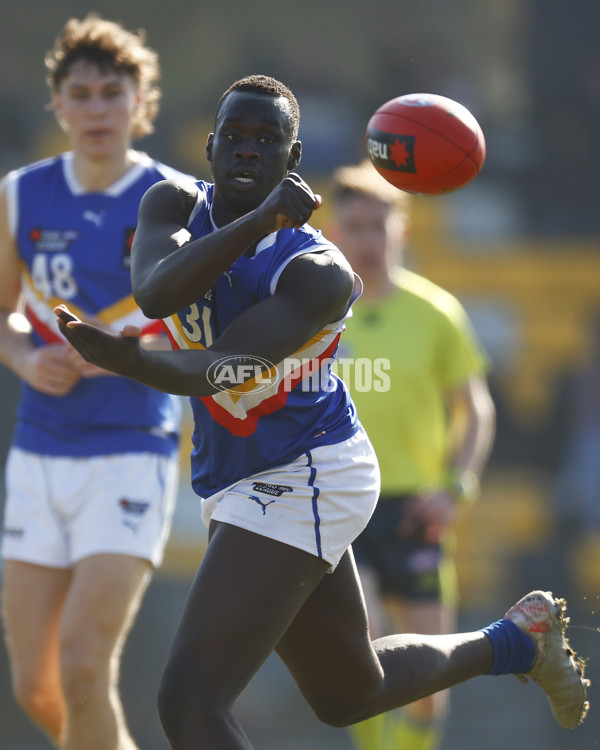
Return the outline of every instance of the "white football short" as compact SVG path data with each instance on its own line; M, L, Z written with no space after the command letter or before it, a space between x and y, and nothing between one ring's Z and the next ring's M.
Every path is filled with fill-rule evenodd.
M380 478L378 463L372 446L364 430L360 429L349 440L340 443L318 447L305 453L289 464L262 472L242 480L207 498L202 499L202 519L207 527L211 519L231 524L298 548L325 560L335 567L348 547L364 528L371 517L379 496Z
M2 556L6 558L52 567L67 568L77 561L90 555L103 553L122 554L149 560L156 566L160 564L170 528L178 483L178 458L147 453L135 453L77 458L34 454L14 447L9 452L6 469L6 500Z

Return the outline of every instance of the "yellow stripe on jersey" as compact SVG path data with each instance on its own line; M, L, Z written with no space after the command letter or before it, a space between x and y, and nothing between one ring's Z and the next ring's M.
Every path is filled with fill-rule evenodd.
M150 322L138 307L131 293L120 300L99 311L93 316L82 309L71 300L52 295L47 299L35 284L26 265L22 261L19 264L22 278L24 295L27 303L40 321L53 329L55 328L55 320L54 309L57 305L66 304L72 313L82 320L89 320L92 316L114 330L122 328L127 322L142 328Z
M307 349L316 343L320 341L326 336L331 333L332 328L324 328L314 336L303 346L294 353L297 354ZM291 355L292 357L295 355Z
M26 301L32 308L39 320L47 325L56 320L53 310L57 306L61 304L68 304L70 310L78 317L85 319L85 313L77 305L56 296L52 296L45 298L35 285L27 267L23 262L19 262L23 286L23 290Z
M132 295L126 297L121 299L97 313L97 317L103 322L109 324L113 324L138 311L139 309Z

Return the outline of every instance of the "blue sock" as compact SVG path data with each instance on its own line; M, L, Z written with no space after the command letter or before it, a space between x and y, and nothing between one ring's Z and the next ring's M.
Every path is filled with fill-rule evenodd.
M493 659L492 666L488 673L492 675L513 674L525 674L531 670L536 656L536 648L534 642L526 635L511 620L504 618L486 627L481 629L491 641L493 649Z

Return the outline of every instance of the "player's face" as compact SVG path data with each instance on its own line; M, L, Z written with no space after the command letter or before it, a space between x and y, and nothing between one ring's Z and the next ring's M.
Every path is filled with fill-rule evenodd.
M387 204L374 198L357 195L344 200L336 207L335 226L332 236L351 264L354 270L366 283L380 281L388 277L392 268L401 260L400 255L402 248L402 227L398 217Z
M290 105L286 99L248 92L233 91L223 102L215 124L215 132L208 137L207 152L215 185L214 212L221 221L229 221L247 213L257 207L296 164L299 160L301 147L299 142L293 142L290 124Z
M109 158L126 152L130 145L134 114L138 103L138 89L132 77L109 69L102 69L95 64L84 59L76 60L53 96L53 107L57 118L68 134L73 149L76 155L95 160Z

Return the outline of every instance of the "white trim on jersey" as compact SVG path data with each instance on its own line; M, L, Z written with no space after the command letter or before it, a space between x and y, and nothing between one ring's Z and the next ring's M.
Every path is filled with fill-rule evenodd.
M174 179L181 180L182 174L176 170L152 159L149 155L144 152L135 151L138 159L135 163L124 175L102 192L102 194L111 197L118 197L135 183L147 169L154 168L163 175L165 179ZM89 192L77 179L74 169L74 152L65 152L61 156L65 180L73 195L78 196L83 195ZM192 183L196 179L190 175L186 175Z
M187 226L189 226L194 219L198 213L200 209L204 204L202 199L202 195L197 185L193 185L196 187L196 201L188 219ZM216 226L212 220L212 214L211 217L211 221L215 230Z
M301 255L307 254L312 252L316 252L320 253L329 250L338 250L334 245L316 244L311 246L302 248L293 254L286 258L273 274L270 285L270 295L274 294L280 277L286 266L293 260Z

